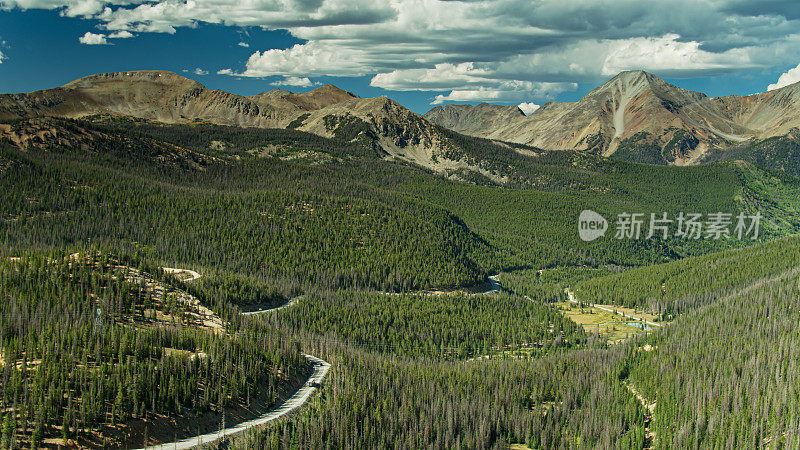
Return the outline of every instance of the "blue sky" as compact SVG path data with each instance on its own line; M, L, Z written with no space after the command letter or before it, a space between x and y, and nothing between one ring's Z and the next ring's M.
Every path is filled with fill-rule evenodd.
M713 95L763 93L771 83L800 81L800 54L800 10L791 2L769 1L760 9L745 1L686 2L682 21L666 16L664 11L675 11L675 2L583 1L566 2L501 0L471 2L397 1L391 3L330 0L258 0L245 7L217 0L161 1L47 0L0 0L0 92L24 92L57 86L91 73L144 69L165 69L196 79L208 87L248 95L278 87L298 92L329 82L364 97L386 95L421 113L436 104L485 101L507 104L529 103L539 105L549 100L574 101L622 69L646 69L679 86Z

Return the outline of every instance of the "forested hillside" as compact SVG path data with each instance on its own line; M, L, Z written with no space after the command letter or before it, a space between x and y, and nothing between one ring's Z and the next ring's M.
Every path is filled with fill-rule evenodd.
M684 259L664 264L639 268L621 273L591 279L576 283L573 288L576 298L585 303L611 304L629 307L646 307L658 314L679 313L705 305L716 299L721 295L756 280L777 275L800 265L800 237L791 237L760 245Z
M505 290L521 295L539 299L549 303L567 300L565 288L584 280L611 274L612 270L606 267L597 268L581 267L559 267L551 269L531 269L500 273L500 283Z
M800 443L800 383L798 366L800 347L797 325L800 320L800 296L798 271L796 267L778 277L749 285L694 313L681 317L671 326L647 340L654 350L647 352L640 352L628 362L630 378L649 400L656 402L653 426L661 448L711 447L766 448L796 448Z
M7 219L28 218L27 226L54 228L50 239L36 233L34 242L56 246L59 241L84 242L88 239L105 239L132 251L132 242L147 245L150 258L185 261L212 267L224 260L232 270L277 280L282 284L316 283L331 286L370 286L388 290L466 285L502 269L589 264L642 265L738 245L735 241L720 242L673 239L580 241L575 232L579 211L590 208L611 219L619 212L763 212L762 235L770 237L798 230L798 182L751 166L728 163L688 168L643 166L574 153L517 151L461 136L479 156L529 182L495 186L449 181L415 166L383 160L362 142L329 139L293 130L242 129L205 125L162 125L115 121L98 123L61 121L71 127L102 135L107 142L126 141L126 152L163 139L193 155L208 155L201 165L179 167L159 155L141 151L136 159L118 151L35 145L22 152L7 147L2 156L14 167L2 181L10 185ZM52 224L65 214L87 217L101 202L105 205L126 204L126 208L110 207L94 220L70 220L70 227ZM16 241L24 234L19 221L5 221ZM282 257L243 261L243 255L268 252ZM192 243L211 237L216 248L197 249ZM332 236L336 245L322 243L322 236ZM178 225L178 233L164 231Z
M705 158L710 161L721 160L738 160L747 161L762 167L780 170L795 177L800 176L800 129L792 127L786 135L771 137L763 140L751 141L741 144L727 151L713 152Z
M388 164L363 140L326 139L299 131L247 129L206 125L170 126L113 121L102 126L137 133L219 155L268 155L305 164L303 180L292 180L307 190L390 201L391 193L411 195L414 202L432 203L444 207L496 247L505 267L537 267L588 262L592 264L611 263L626 265L651 263L692 254L699 254L737 244L733 242L689 242L679 240L632 242L607 240L588 244L579 240L574 232L577 216L582 209L591 208L610 218L621 212L667 212L671 214L684 211L763 213L764 221L761 231L767 238L800 230L797 214L800 209L800 182L789 176L740 163L724 163L700 167L657 167L626 163L581 153L543 151L515 144L503 147L489 141L450 134L475 158L504 173L508 181L500 186L488 179L470 176L471 183L451 182L403 164ZM308 163L318 169L335 168L336 173L308 171ZM285 167L277 167L270 177ZM280 185L288 180L274 180Z
M149 288L139 269L122 266L102 255L38 255L0 259L0 347L2 435L3 448L40 447L45 438L56 436L93 447L141 445L149 436L165 441L199 428L191 421L204 421L233 409L263 410L276 402L281 392L292 389L308 370L307 363L297 352L297 341L255 323L235 323L223 328L205 327L190 318L197 315L190 303L178 300L174 293L159 296L157 289ZM124 430L131 428L139 430L134 436Z
M334 362L330 378L318 399L297 416L234 439L233 448L324 448L328 447L389 448L503 448L514 443L526 444L531 448L642 448L645 441L643 412L618 377L617 367L622 359L622 354L605 350L583 350L531 359L486 359L464 362L447 362L399 358L330 343L308 340L310 348Z
M13 150L4 153L14 164L1 179L3 212L2 233L9 245L62 246L93 241L158 260L181 261L208 267L225 267L227 271L323 286L371 286L387 290L452 286L475 283L486 277L486 260L492 257L492 249L456 218L440 208L395 197L386 202L361 198L342 199L295 188L307 174L301 165L261 159L239 165L218 165L199 171L176 173L159 165L150 171L166 170L165 175L147 179L123 167L99 167L82 159L82 154L21 153ZM310 177L322 180L332 169L319 173L312 169ZM333 180L316 185L317 193ZM184 177L184 182L167 182Z
M453 358L490 354L505 350L522 348L546 351L552 347L571 347L584 342L585 338L576 325L542 303L504 294L497 296L475 295L389 295L369 293L338 292L304 296L293 308L278 313L278 321L291 330L332 336L362 348L378 349L388 354Z
M769 279L751 271L731 290L720 284L705 296L708 303L666 325L664 329L608 347L588 338L587 348L522 357L479 358L461 362L396 357L392 348L379 346L368 352L343 342L350 334L302 337L313 351L335 361L334 374L318 400L296 417L273 424L265 430L256 430L233 440L233 448L402 447L448 447L493 448L521 442L531 448L742 448L746 447L795 448L800 441L800 411L797 400L796 338L798 274L796 260L789 270L775 269ZM761 262L782 257L782 250L795 244L792 239L703 257L709 273L721 266L720 279L730 274L724 269L729 262ZM546 285L585 279L602 281L599 270L579 268L524 273L507 285L523 285L526 279ZM304 328L313 329L325 316L310 322L303 308L281 314L306 318ZM707 281L701 271L697 283Z
M652 167L578 153L550 152L452 135L465 152L503 174L505 181L460 173L441 174L387 157L359 137L358 127L328 139L294 130L242 129L201 124L168 126L100 117L87 121L54 120L23 145L7 140L0 142L0 301L2 340L4 445L14 447L60 437L91 447L137 445L191 435L193 425L212 430L260 413L305 380L310 369L300 351L328 360L333 366L318 395L300 413L225 444L235 447L339 448L430 447L502 448L514 443L536 448L636 448L705 445L735 447L782 435L788 448L797 443L794 397L782 397L774 390L794 395L788 322L794 317L790 285L769 292L753 281L779 276L798 265L800 239L788 236L800 226L800 183L791 177L744 163L725 162L699 167ZM577 237L577 217L584 208L599 212L612 223L619 212L762 213L761 239L615 239L612 232L588 244ZM676 321L642 339L624 336L613 346L577 325L559 309L568 286L581 301L643 307ZM449 292L481 283L497 272L505 293L480 295ZM202 272L202 278L184 283L161 272L158 267L184 267ZM784 359L763 371L748 365L748 354L770 363L769 337ZM719 404L722 391L739 389L742 373L756 386ZM721 356L735 347L736 332L753 337L742 355ZM636 397L634 390L659 403L653 417ZM156 426L172 419L174 436L154 436ZM757 327L755 320L783 313L784 319ZM696 349L683 356L679 350L689 342ZM282 305L279 311L240 315ZM727 306L742 309L723 320ZM713 334L718 326L726 326L718 343ZM730 295L750 285L752 294ZM754 409L782 411L781 418ZM744 306L745 299L759 299L760 305ZM36 124L12 122L19 129ZM704 371L686 373L695 364Z

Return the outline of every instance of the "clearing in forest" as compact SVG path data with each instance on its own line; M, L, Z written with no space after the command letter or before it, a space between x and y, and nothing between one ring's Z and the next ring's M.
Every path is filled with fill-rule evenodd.
M563 315L584 328L587 333L596 333L608 342L613 344L626 339L631 336L645 331L648 327L642 328L641 324L637 324L633 321L621 315L594 307L590 306L581 306L579 303L567 302L556 303L556 306Z

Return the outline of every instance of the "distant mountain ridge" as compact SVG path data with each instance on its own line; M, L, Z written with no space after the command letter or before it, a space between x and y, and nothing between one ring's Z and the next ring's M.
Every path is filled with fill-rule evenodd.
M503 182L502 175L482 168L477 161L466 157L461 145L449 136L450 132L432 123L387 97L362 98L331 85L322 86L309 92L297 94L277 89L246 97L208 88L197 82L171 72L150 70L97 74L78 79L63 86L24 94L0 94L0 120L47 117L76 118L99 115L126 116L172 124L189 123L208 123L243 127L290 128L349 141L359 140L374 147L387 157L409 161L446 174L464 171L476 172L497 182Z
M767 140L787 136L800 126L800 84L749 96L711 97L671 85L651 73L640 71L622 72L574 103L548 102L527 116L516 106L492 105L447 105L433 108L422 117L387 97L363 98L329 84L301 94L275 88L249 97L209 89L196 81L168 71L148 70L91 75L55 88L20 94L0 94L0 120L58 117L73 118L100 115L131 117L171 124L196 123L265 128L289 128L367 144L387 158L405 160L460 179L464 171L474 172L502 184L506 175L488 166L498 167L492 155L510 149L525 154L540 150L579 150L630 161L664 165L691 165L726 159L743 159L800 176L800 146L794 138L761 144ZM472 142L451 132L489 140ZM474 150L478 147L490 148L478 158ZM523 148L505 143L529 146Z
M291 108L289 105L293 105L305 111L310 111L319 109L351 99L358 99L359 97L352 93L341 89L335 86L328 84L315 89L306 93L293 93L289 91L278 89L273 89L256 95L245 97L256 102L263 102L267 104L282 105Z
M168 123L182 123L196 121L206 121L227 125L281 128L302 113L323 108L350 98L359 98L353 94L330 85L302 94L275 90L249 97L240 96L223 91L207 89L198 82L167 71L153 71L149 70L98 74L81 78L60 87L23 94L0 94L0 118L25 118L45 116L55 116L72 118L105 113L129 116Z
M436 107L424 114L427 119L458 132L474 136L525 144L550 150L581 150L641 162L682 165L695 164L714 157L716 153L758 140L785 135L800 125L800 85L796 84L755 95L711 98L704 94L683 89L670 84L652 74L641 71L628 71L619 74L573 103L549 102L527 116L508 117L508 106L488 105L460 106L458 115L452 114L452 106Z
M433 108L427 113L423 117L435 123L463 134L485 137L481 135L488 129L500 128L509 123L521 119L526 116L518 106L494 105L486 103L481 103L477 105L456 105L450 104Z

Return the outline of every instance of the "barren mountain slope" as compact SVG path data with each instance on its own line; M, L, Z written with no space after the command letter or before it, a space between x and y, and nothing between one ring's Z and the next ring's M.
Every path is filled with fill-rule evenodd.
M714 103L721 113L731 118L732 121L749 130L751 135L759 139L785 135L793 128L800 127L800 84L797 83L778 89L748 96L728 96L709 99L709 102Z
M305 93L293 93L289 91L278 89L273 89L256 95L245 97L260 104L270 105L280 109L305 112L320 109L341 102L359 97L352 93L341 89L335 86L329 84Z
M425 114L429 119L444 126L470 135L527 144L548 149L585 150L643 162L680 165L696 163L708 155L740 144L751 139L762 139L786 134L794 127L800 126L800 87L795 85L756 95L709 98L703 94L679 88L651 74L641 71L622 72L575 103L549 102L528 116L514 120L498 120L498 115L491 116L478 113L488 108L481 106L458 106L458 114L444 114L446 108L438 107Z
M459 146L446 136L442 129L386 97L364 99L331 85L323 86L309 92L297 94L277 89L246 97L206 88L196 81L166 71L139 71L99 74L82 78L61 87L24 94L0 94L0 119L31 118L51 116L73 118L98 115L127 116L167 123L209 122L213 124L268 128L293 128L328 137L334 136L348 141L360 140L382 151L387 157L406 160L441 172L467 170L477 171L497 181L502 181L502 177L481 169L477 161L469 160Z
M348 140L360 139L365 140L380 148L388 157L412 162L445 174L462 170L475 171L497 182L506 181L501 175L485 170L480 163L466 155L463 148L449 137L441 128L389 98L382 96L368 99L354 98L309 113L297 129L328 137L334 136Z
M0 94L0 118L22 118L44 116L75 117L107 113L129 116L169 123L180 123L202 121L226 125L268 127L283 127L306 111L320 108L355 96L332 86L325 86L309 93L274 95L267 93L246 97L206 88L196 81L165 71L136 71L100 74L84 77L60 87L24 94Z
M410 161L440 172L451 173L471 169L502 183L501 175L486 172L466 148L478 144L465 142L435 124L469 135L557 150L582 150L626 160L655 164L689 165L716 159L727 159L724 153L750 146L761 139L785 135L800 124L800 86L794 85L757 95L708 98L703 94L678 88L651 74L640 71L622 72L575 103L549 102L526 117L517 107L486 104L436 107L422 117L386 97L363 99L329 84L300 94L277 89L246 97L207 88L193 80L166 71L138 71L100 74L82 78L60 87L24 94L0 94L0 119L29 118L52 116L72 118L97 115L128 116L167 123L205 122L214 124L266 128L294 128L325 136L364 141L389 157ZM783 165L794 158L793 153L781 159Z
M507 126L511 123L524 120L525 115L517 106L495 105L482 103L477 105L447 105L434 107L422 116L426 119L457 132L469 135L480 136L484 129L493 129Z

